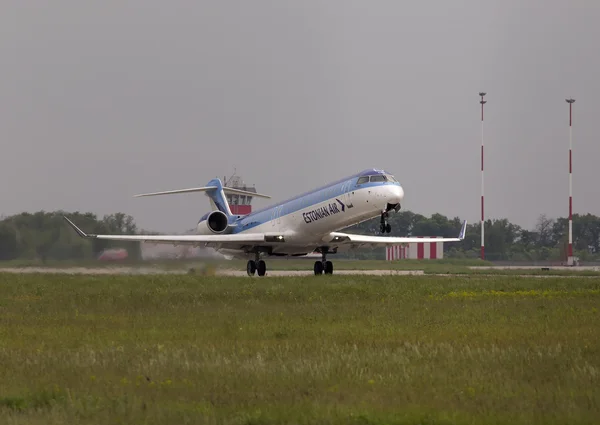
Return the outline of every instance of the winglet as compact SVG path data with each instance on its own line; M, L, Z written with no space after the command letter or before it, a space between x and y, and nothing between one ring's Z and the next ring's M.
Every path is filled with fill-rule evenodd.
M458 239L459 238L460 240L464 240L466 232L467 222L467 220L466 219L463 223L463 224L460 231Z
M76 231L79 236L83 238L87 238L94 237L94 235L89 235L84 232L79 228L70 220L65 216L63 216L63 217L72 228Z

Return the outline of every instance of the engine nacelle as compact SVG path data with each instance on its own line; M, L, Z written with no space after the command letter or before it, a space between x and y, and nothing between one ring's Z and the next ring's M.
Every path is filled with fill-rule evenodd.
M197 230L199 234L220 234L226 232L229 226L228 222L228 218L226 214L222 212L217 210L207 214L200 219Z

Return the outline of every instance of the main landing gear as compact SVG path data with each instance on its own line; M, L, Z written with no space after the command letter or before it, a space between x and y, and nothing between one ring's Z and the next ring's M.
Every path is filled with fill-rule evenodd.
M325 248L321 248L322 260L314 262L314 275L333 274L333 263L327 260L326 257L329 251ZM247 263L247 272L248 276L252 276L256 273L260 276L266 276L266 264L264 260L260 260L260 253L256 252L255 255L255 260L249 260ZM337 251L333 251L334 254Z
M259 253L256 253L255 258L255 260L249 260L247 263L247 273L249 276L253 276L256 271L258 275L259 276L264 276L266 273L266 264L264 260L260 260L259 257Z
M322 253L322 260L320 261L316 261L314 264L314 273L315 275L328 274L333 274L333 263L330 261L326 260L327 250L323 248Z

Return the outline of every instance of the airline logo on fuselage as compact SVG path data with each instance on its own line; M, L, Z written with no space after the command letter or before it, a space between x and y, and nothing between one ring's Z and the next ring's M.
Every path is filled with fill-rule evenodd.
M336 199L340 206L339 208L337 203L331 203L326 206L320 207L311 211L303 213L303 219L307 224L345 211L346 207L340 200Z

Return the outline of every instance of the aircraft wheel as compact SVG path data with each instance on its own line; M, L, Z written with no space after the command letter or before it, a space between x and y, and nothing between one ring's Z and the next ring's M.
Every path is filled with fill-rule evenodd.
M323 272L323 263L320 261L316 261L314 265L314 274L317 275L321 275Z
M385 231L388 233L392 232L391 231L391 225L389 224L387 224L385 228Z
M326 261L325 263L324 270L325 274L333 274L333 263L330 261Z
M256 270L256 262L252 260L249 260L247 263L247 273L249 276L253 276Z
M260 260L257 265L257 269L259 277L260 276L264 276L266 273L266 264L264 260Z

